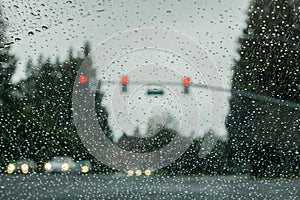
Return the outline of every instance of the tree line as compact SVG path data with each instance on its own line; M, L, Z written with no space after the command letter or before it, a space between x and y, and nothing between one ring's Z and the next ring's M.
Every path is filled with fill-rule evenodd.
M15 72L17 60L10 52L10 45L6 45L4 20L0 20L0 68L0 159L3 166L11 160L26 158L32 159L41 164L57 155L71 156L75 159L90 159L95 165L97 170L101 172L111 172L112 170L98 162L91 156L82 143L76 131L72 117L72 90L79 67L90 51L90 46L87 42L84 47L84 54L75 56L71 50L64 62L58 59L54 62L41 56L35 65L30 59L26 66L26 79L15 84L11 84L11 78ZM300 116L299 109L258 100L254 100L233 92L230 101L230 111L226 120L226 127L228 131L228 141L219 140L212 152L206 158L199 158L198 153L201 147L202 138L195 139L189 150L178 160L171 165L156 172L160 174L250 174L256 176L298 176L300 164L299 150L300 146ZM236 60L233 69L232 88L236 91L243 91L289 101L300 104L299 42L300 27L298 6L296 1L280 0L273 1L261 0L253 0L248 11L247 26L239 40L240 47L238 51L240 58ZM137 140L125 135L115 144L127 150L138 152L145 152L154 150L168 143L177 133L173 130L164 128L155 137L148 140ZM102 128L112 140L112 133L109 127L107 120L109 114L101 104L103 94L98 91L96 95L96 110L99 122Z

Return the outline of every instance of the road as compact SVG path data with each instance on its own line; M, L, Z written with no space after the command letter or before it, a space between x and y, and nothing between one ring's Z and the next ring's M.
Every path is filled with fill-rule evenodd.
M300 180L287 180L283 179L271 180L257 180L247 177L224 176L216 177L163 177L153 176L147 177L143 176L139 177L129 177L122 175L99 175L95 174L83 175L48 175L42 174L20 175L14 175L0 174L0 199L282 199L300 199Z

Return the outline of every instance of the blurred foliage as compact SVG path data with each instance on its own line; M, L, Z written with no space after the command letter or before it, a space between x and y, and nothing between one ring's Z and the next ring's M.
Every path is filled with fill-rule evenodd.
M296 103L300 103L300 93L299 86L300 82L299 63L300 27L298 6L296 1L280 0L272 1L262 0L255 0L250 7L248 15L247 26L240 40L240 48L239 52L240 58L236 63L233 69L233 78L232 89L238 91L245 91L282 100L287 100ZM229 133L230 156L232 159L231 165L237 169L242 173L249 172L256 176L285 176L299 174L299 151L300 145L299 124L300 114L299 109L250 99L233 93L230 102L230 112L228 116L226 125Z
M15 91L15 86L11 83L11 79L16 68L17 61L15 57L9 53L10 48L9 44L6 43L5 32L6 25L0 17L0 131L0 164L3 165L7 159L11 159L18 154L17 150L10 146L12 142L18 146L18 141L15 139L18 133L15 128L19 125L12 111L16 109L15 100L16 102ZM0 11L0 15L1 17L1 9Z
M72 112L72 90L76 75L79 68L90 49L90 45L86 43L84 48L85 55L75 57L71 50L67 59L62 62L57 59L55 63L51 63L49 59L44 59L41 55L36 65L30 60L26 67L26 71L27 79L21 81L16 85L12 85L10 79L13 73L15 64L7 70L1 68L1 76L6 76L3 83L8 84L3 86L5 90L0 99L4 102L1 108L5 112L1 112L1 135L0 139L1 143L1 159L6 163L10 160L16 160L24 158L30 158L36 161L40 165L54 156L69 156L77 160L90 159L94 164L96 169L106 171L109 169L101 165L92 157L83 145L77 133L73 123ZM8 57L7 53L6 55L1 57L2 60L8 60L12 62L13 57ZM86 58L84 62L90 62Z

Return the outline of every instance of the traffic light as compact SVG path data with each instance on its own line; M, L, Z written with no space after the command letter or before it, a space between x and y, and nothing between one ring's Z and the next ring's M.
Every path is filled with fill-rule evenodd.
M122 76L121 79L122 88L122 92L127 92L128 77L129 76Z
M87 83L88 79L88 77L84 75L80 75L79 80L80 84L84 84Z
M189 77L186 77L183 79L184 93L187 94L189 93L188 87L189 89L190 83L190 78Z

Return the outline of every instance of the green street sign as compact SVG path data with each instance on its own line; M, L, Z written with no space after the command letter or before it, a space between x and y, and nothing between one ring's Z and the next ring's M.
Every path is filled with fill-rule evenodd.
M164 95L164 91L162 90L152 89L154 90L148 89L147 91L147 95Z

